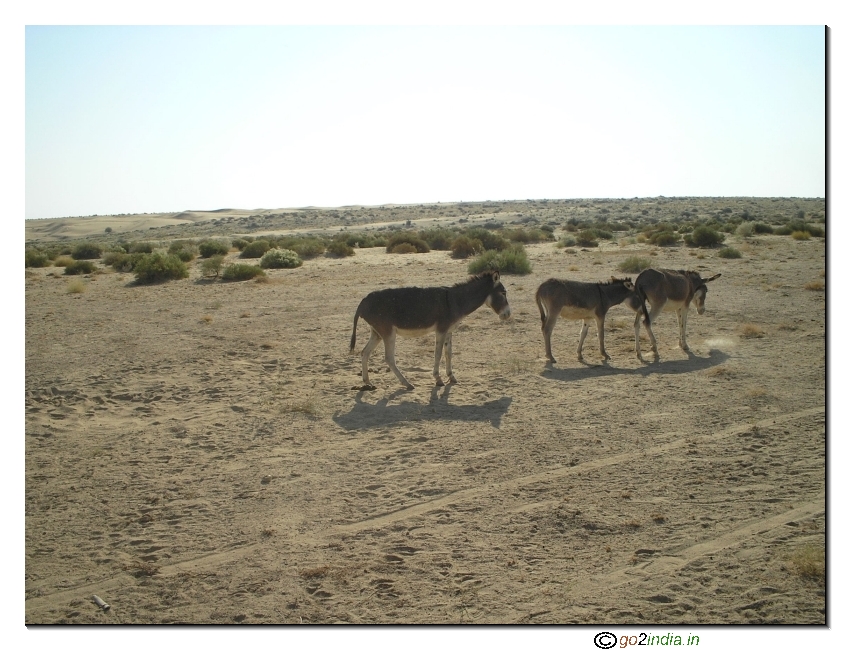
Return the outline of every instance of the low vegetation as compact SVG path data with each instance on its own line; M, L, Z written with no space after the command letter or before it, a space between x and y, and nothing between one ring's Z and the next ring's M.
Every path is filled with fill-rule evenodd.
M718 257L726 259L737 259L742 257L742 253L738 250L732 247L723 247L717 254Z
M89 274L95 271L96 267L93 262L86 260L78 260L72 262L65 266L64 275L76 275Z
M216 255L225 255L229 252L230 248L228 245L220 241L214 240L203 240L198 245L199 255L204 258L209 258Z
M265 269L274 268L295 268L301 266L303 262L296 252L289 249L273 249L265 253L260 260L260 266Z
M138 283L145 284L161 282L174 279L180 279L188 277L188 270L185 263L175 255L158 253L144 254L137 259L133 268Z
M645 257L635 256L630 256L618 264L617 268L621 271L627 273L638 273L652 266L651 260Z
M521 244L516 244L505 250L488 250L472 260L468 266L468 272L473 275L489 269L493 269L505 274L517 274L522 275L531 273L531 266L524 248Z
M221 276L222 281L245 281L260 276L265 276L264 270L259 266L251 264L234 263L226 266Z
M76 260L81 260L100 259L102 252L102 248L98 244L85 242L77 245L71 253L72 258Z

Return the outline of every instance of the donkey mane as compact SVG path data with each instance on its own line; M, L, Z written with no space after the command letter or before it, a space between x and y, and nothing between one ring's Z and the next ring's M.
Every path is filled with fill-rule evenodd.
M492 270L486 270L474 275L472 275L467 278L467 280L455 283L452 287L461 287L466 286L480 280L487 278L488 276L492 279L496 271Z
M611 285L617 283L623 283L632 281L629 277L620 278L616 278L612 277L608 280L601 280L596 283L599 285Z

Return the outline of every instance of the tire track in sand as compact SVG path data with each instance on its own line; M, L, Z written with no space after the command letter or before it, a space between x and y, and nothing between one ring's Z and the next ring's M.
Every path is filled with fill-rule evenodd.
M825 415L825 407L816 407L743 424L731 426L721 431L677 440L652 447L619 454L567 467L562 467L519 477L506 481L458 491L415 505L352 523L326 529L323 536L347 534L384 526L492 492L498 492L537 483L558 479L569 475L594 471L646 456L658 455L680 448L693 441L704 442L719 440L755 427L765 428L815 415ZM787 512L764 519L756 519L714 539L694 545L674 555L665 556L641 566L631 566L610 573L601 578L607 588L651 575L652 571L659 572L676 570L697 557L739 543L753 535L797 519L810 517L824 510L822 502L801 502ZM134 579L125 572L112 577L71 587L58 592L26 599L25 605L26 615L59 606L71 599L90 596L98 591L134 583ZM260 544L253 543L220 552L214 552L176 563L161 566L157 576L174 576L181 572L204 569L239 560L254 553Z

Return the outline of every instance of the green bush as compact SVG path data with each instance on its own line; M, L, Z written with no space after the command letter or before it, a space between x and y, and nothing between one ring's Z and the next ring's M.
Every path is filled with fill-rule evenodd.
M722 242L724 238L723 234L712 228L707 226L697 226L691 234L685 236L685 243L691 247L712 247Z
M178 240L180 241L175 241L168 247L168 253L176 255L184 262L192 261L197 255L198 250L194 242L185 240Z
M73 259L71 257L62 255L55 258L52 264L57 267L66 267L72 263L73 263Z
M796 240L810 240L811 236L810 232L803 230L795 230L791 233L791 237Z
M249 241L243 238L236 238L231 242L231 246L242 252L249 243Z
M742 257L742 253L738 250L734 248L730 247L723 248L717 253L719 257L726 259L736 259Z
M495 234L484 228L475 227L466 230L461 233L471 239L476 239L480 241L485 251L494 250L498 251L507 249L511 246L511 242L506 239L499 234Z
M427 243L431 250L450 250L453 242L456 236L454 232L443 228L435 228L424 231L420 233L421 238Z
M483 252L484 248L482 242L477 239L472 239L464 235L459 235L454 240L451 247L452 257L456 259L464 259Z
M353 247L349 245L344 241L336 240L338 241L332 241L327 247L327 251L330 255L338 257L345 257L354 255L355 251Z
M64 273L66 275L76 275L92 273L96 267L91 261L82 260L78 260L66 265Z
M130 244L128 252L133 253L153 253L155 245L151 242L141 242L137 241Z
M243 281L251 279L258 276L264 276L265 272L258 265L236 263L227 265L224 270L221 277L225 281Z
M388 253L408 252L425 253L430 252L430 248L426 242L416 234L411 232L400 232L392 235L387 242L386 249ZM402 244L407 244L414 249L409 251L407 247L397 250Z
M504 234L505 238L515 243L535 243L553 240L553 236L548 232L538 229L512 228L514 229L505 229ZM610 233L608 233L610 238Z
M49 266L51 262L46 253L33 249L25 251L25 267L29 267L40 268Z
M145 253L128 253L112 251L105 253L103 261L104 265L111 266L116 272L129 272L133 271L136 264L139 260L146 256Z
M753 229L755 234L774 234L774 228L768 224L758 223L753 223Z
M261 268L295 268L301 266L303 262L293 250L287 249L272 249L265 253L261 259L260 264Z
M77 245L70 254L76 260L95 259L99 259L102 253L102 249L98 244L85 242Z
M306 237L297 239L289 245L281 246L293 251L302 259L310 259L318 256L324 254L326 247L325 242L320 239L312 237Z
M262 239L258 239L244 247L240 255L240 258L260 258L268 252L271 246L268 240Z
M639 273L644 270L651 267L652 263L648 258L637 256L630 256L618 264L618 269L623 272L628 273Z
M410 254L418 252L415 246L408 242L403 242L397 244L391 248L388 252L392 254Z
M576 239L577 245L584 247L598 247L598 242L595 235L593 230L589 229L586 229L581 231L577 234Z
M204 261L201 266L201 272L204 277L218 277L223 263L224 257L223 255L215 255L205 260Z
M505 250L489 250L472 260L468 266L468 272L473 275L492 268L506 274L518 274L522 275L531 273L531 266L524 248L521 244L516 244Z
M220 241L208 239L200 242L198 248L201 258L209 258L215 255L226 255L230 249L226 244Z
M679 234L669 231L662 231L660 232L654 233L649 241L657 246L669 246L678 243L679 239Z
M184 262L175 255L171 255L159 253L144 254L136 260L133 269L138 283L152 283L175 279L180 279L188 277L188 270Z
M571 235L563 235L556 243L556 247L561 248L568 247L572 247L576 245L576 238Z

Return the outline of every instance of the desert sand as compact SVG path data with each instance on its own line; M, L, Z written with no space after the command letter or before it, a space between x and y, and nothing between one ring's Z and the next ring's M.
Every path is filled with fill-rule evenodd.
M720 259L716 251L605 242L600 248L568 253L551 243L527 245L532 274L502 276L514 316L505 323L484 306L467 318L454 335L454 369L459 384L436 388L431 377L434 337L398 340L395 358L416 389L406 392L386 366L380 345L369 363L375 391L360 391L360 351L370 335L366 323L358 323L356 353L348 354L353 315L362 296L381 287L452 284L467 278L467 263L444 252L390 256L383 248L357 250L353 258L316 258L293 270L270 270L267 283L207 281L193 261L189 279L137 287L132 275L103 270L86 277L83 293L70 293L61 267L26 269L26 623L297 623L825 624L825 584L795 570L794 557L807 548L823 549L825 538L825 292L805 285L825 281L825 242L768 235L737 243L742 259ZM676 315L665 312L655 324L659 362L642 362L634 356L633 313L614 306L606 323L607 364L602 364L593 328L585 343L583 363L575 358L580 323L562 320L553 331L554 366L546 364L534 291L549 276L594 281L625 275L616 266L627 256L652 253L655 266L723 274L710 284L704 316L692 311L688 323L689 354L678 349ZM140 216L126 231L151 228ZM105 613L91 599L95 594L111 606ZM99 220L90 235L110 225Z

